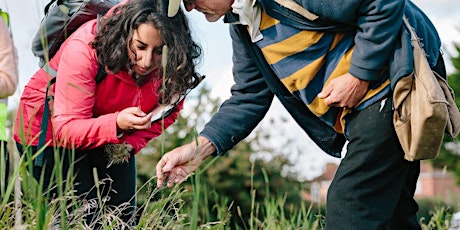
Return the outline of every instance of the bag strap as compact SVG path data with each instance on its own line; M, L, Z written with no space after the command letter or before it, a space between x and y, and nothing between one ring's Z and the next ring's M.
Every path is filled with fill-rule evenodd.
M42 68L42 69L49 74L52 78L48 83L45 95L44 104L44 108L41 122L40 131L37 148L39 150L44 146L46 141L47 135L49 116L50 114L49 103L53 96L49 94L49 90L56 81L57 71L53 68L46 62ZM107 75L107 73L103 65L99 63L98 66L98 70L97 74L95 78L97 84L101 82ZM37 156L37 157L34 163L35 166L41 167L43 164L44 151Z
M49 102L52 97L49 93L49 89L50 89L52 84L56 83L56 79L54 76L48 83L46 91L44 103L44 107L41 124L40 129L40 133L38 141L37 150L39 150L45 145L47 134L49 115ZM43 163L44 152L41 152L37 157L34 163L35 167L36 166L42 167Z
M420 61L414 61L414 71L416 74L417 77L418 75L418 70L421 69L421 66L427 66L427 68L431 69L426 56L425 50L423 49L423 45L417 35L414 28L411 26L406 16L403 16L403 24L406 28L407 30L410 34L411 43L413 48L414 48L413 54L414 56L414 60L422 60ZM442 78L437 73L433 71L435 74L436 78Z
M410 33L411 41L411 42L413 46L417 45L421 47L423 47L420 43L420 41L414 29L410 24L406 16L404 15L402 19L403 19L403 24L406 28L409 33Z
M315 20L320 16L315 15L293 0L275 0L275 2L276 2L282 6L286 7L286 8L291 10L303 16L311 21Z

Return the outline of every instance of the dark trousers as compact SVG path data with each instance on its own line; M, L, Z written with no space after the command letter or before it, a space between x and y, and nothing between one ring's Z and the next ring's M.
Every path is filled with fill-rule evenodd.
M406 230L421 229L417 221L416 213L419 207L413 197L420 170L420 161L410 162L403 159L404 154L394 130L392 103L391 99L386 99L371 106L361 111L352 113L347 121L347 138L348 142L346 154L339 166L332 183L329 188L326 206L326 229L330 230L335 229L345 230L352 229L372 230L377 229L402 229Z
M61 172L64 179L67 178L68 173L72 173L75 178L73 185L77 196L86 202L98 202L98 193L102 196L103 206L109 210L117 209L122 210L119 216L125 223L135 223L134 216L136 202L135 198L136 186L136 168L135 159L131 158L128 162L117 164L112 164L108 167L108 160L105 153L101 147L93 150L79 151L73 152L67 149L59 149L56 155L60 157L62 168ZM56 182L51 177L53 169L56 163L55 158L55 151L53 147L47 147L44 152L43 166L33 166L33 177L39 181L41 176L42 171L44 171L44 192L51 197L55 196L57 192L56 188L49 190L49 184L52 189ZM91 224L95 221L99 221L100 216L95 215L99 213L99 206L91 210L91 214L86 216L87 223ZM96 189L93 169L96 169L98 178L99 192ZM37 148L34 146L29 148L32 155L37 152ZM17 144L18 149L21 154L25 153L21 144Z

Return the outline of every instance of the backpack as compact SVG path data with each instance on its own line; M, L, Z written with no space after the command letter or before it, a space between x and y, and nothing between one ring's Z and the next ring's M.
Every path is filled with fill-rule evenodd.
M57 71L48 65L48 61L56 54L64 40L68 38L76 29L89 20L95 19L105 14L109 9L118 4L119 0L51 0L45 7L44 11L45 15L40 24L39 28L32 41L32 51L34 55L40 59L39 64L49 75L53 77L48 84L45 96L43 113L38 144L38 150L45 145L48 126L49 112L49 101L53 98L49 94L49 90L56 80ZM104 68L99 63L97 75L95 77L97 83L101 82L107 74ZM35 166L43 166L43 152L36 157Z
M59 49L64 40L80 26L84 23L103 15L120 1L116 0L52 0L45 6L44 11L45 15L40 24L39 28L32 41L32 51L34 55L40 59L40 66L42 66L46 61L52 58Z

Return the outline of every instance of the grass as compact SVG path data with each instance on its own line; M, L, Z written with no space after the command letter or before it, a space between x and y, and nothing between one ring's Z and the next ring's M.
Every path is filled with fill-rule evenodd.
M73 185L71 176L64 178L57 172L53 178L56 187L47 188L43 189L43 180L36 181L31 175L31 172L27 169L32 161L26 161L24 157L20 157L15 165L14 171L10 177L9 182L2 194L2 200L0 208L0 229L93 229L97 227L104 229L152 229L156 226L162 226L166 229L181 229L181 226L186 226L186 216L178 212L183 204L182 196L184 191L180 190L179 186L173 190L169 195L159 200L149 199L142 208L142 213L139 213L139 223L135 228L128 225L119 219L120 214L128 204L117 207L106 207L105 204L105 198L100 196L95 199L83 202L83 197L77 197L73 195ZM105 207L95 214L94 222L87 224L83 219L89 215L88 211L93 210L95 206ZM94 189L99 191L99 187L109 183L99 180L96 172L93 180L98 181L97 185ZM58 194L55 198L50 198L48 191L56 189ZM153 197L160 190L156 189L152 192L150 197ZM55 171L59 171L59 164L56 164ZM0 169L4 170L5 166L4 162ZM13 193L13 188L17 188Z
M261 201L255 198L258 193L253 185L254 181L251 177L250 200L251 204L249 214L244 214L238 205L236 215L242 221L235 223L231 210L235 204L233 198L219 194L205 183L204 171L213 164L219 158L214 158L191 176L190 180L191 186L176 186L171 189L156 189L156 176L151 177L143 184L138 187L138 195L142 194L145 199L136 210L136 226L131 226L120 219L120 213L130 204L123 204L118 207L109 207L105 205L106 197L99 196L92 200L86 200L73 194L73 178L71 174L66 177L62 176L61 160L57 151L55 151L55 159L57 163L54 165L52 180L56 186L43 189L43 178L38 181L32 177L32 161L42 150L32 156L28 154L19 155L11 144L10 151L12 158L10 163L9 182L1 185L0 220L0 229L99 229L228 229L245 230L266 229L270 230L287 229L303 229L308 230L325 229L325 218L314 204L306 205L305 201L299 204L287 204L285 195L265 196ZM422 218L420 222L423 230L448 230L452 211L442 205L431 211L429 218ZM94 170L95 190L99 191L101 187L111 183L100 179ZM96 207L100 207L98 212L93 214L93 221L88 223L84 221ZM5 171L5 157L0 157L0 177ZM266 186L270 183L268 174L263 170L263 179ZM50 191L57 191L57 196L50 198ZM254 175L254 165L251 169L251 175ZM264 194L270 194L268 186ZM2 156L4 156L4 150L0 149Z
M257 203L253 200L250 219L249 223L238 226L230 222L229 211L234 202L220 196L200 184L200 171L193 175L193 182L192 191L186 191L183 186L176 186L169 190L160 190L154 186L155 178L153 177L138 189L138 192L144 192L149 194L148 198L138 210L138 218L136 227L130 226L119 219L120 213L126 206L106 208L103 197L83 202L82 197L75 197L72 192L72 177L64 178L57 173L54 179L58 186L49 189L57 188L58 196L52 199L42 194L43 180L37 181L31 177L28 168L30 162L23 157L16 157L17 162L9 178L9 182L2 191L2 199L0 209L0 229L93 229L97 227L103 229L241 229L324 229L325 223L324 216L316 214L312 206L306 207L303 203L298 207L291 208L299 211L287 218L285 211L285 197L267 197L261 203ZM439 229L448 229L450 215L444 206L432 212L432 217L428 220L422 219L421 223L424 230ZM94 222L87 224L84 219L95 206L104 207L101 211L95 215ZM211 210L202 210L208 199L215 199L219 204ZM215 213L219 221L211 221L209 216L211 211ZM1 170L5 167L4 161L0 161ZM256 197L256 191L252 190L252 197ZM93 179L99 181L96 172ZM54 171L59 171L58 165ZM247 217L240 216L241 220ZM105 182L101 180L100 185ZM265 182L269 182L267 177ZM100 189L97 185L95 189Z
M43 189L43 177L38 181L33 178L31 169L32 161L39 153L25 158L26 153L20 157L15 153L13 172L10 173L8 184L2 186L0 212L0 229L116 229L224 229L225 222L219 221L198 224L198 210L192 213L184 212L184 197L187 197L186 191L180 185L167 192L151 186L155 180L154 176L137 191L149 194L146 202L142 206L137 208L137 225L133 227L119 219L120 214L129 204L124 204L117 207L108 207L104 204L107 198L99 195L96 199L88 200L73 195L73 179L70 173L67 178L62 177L59 155L54 155L57 162L54 166L52 180L56 186ZM105 181L100 181L96 171L94 171L95 190L100 191L101 187L111 183ZM94 214L93 222L85 223L84 219L88 216L90 211L94 211L96 207L104 207ZM0 159L0 170L5 173L5 159ZM57 196L51 198L51 191L57 192ZM198 202L194 203L195 210L199 207ZM5 151L1 151L2 157ZM155 198L160 195L160 199Z

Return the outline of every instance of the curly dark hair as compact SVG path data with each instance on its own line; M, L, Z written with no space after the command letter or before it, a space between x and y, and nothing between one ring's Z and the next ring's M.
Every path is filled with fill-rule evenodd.
M115 73L121 70L131 70L130 62L128 54L128 47L132 48L132 43L133 32L137 29L139 25L146 23L150 24L157 28L164 43L168 48L167 58L166 72L164 87L160 87L163 99L162 103L171 103L174 95L181 94L188 89L196 87L199 82L199 77L195 72L195 66L199 57L201 56L201 47L194 42L192 38L187 19L182 9L173 17L168 17L167 14L169 0L131 0L126 4L115 8L111 16L101 19L96 36L92 43L93 48L95 48L100 66L105 66L111 71Z

